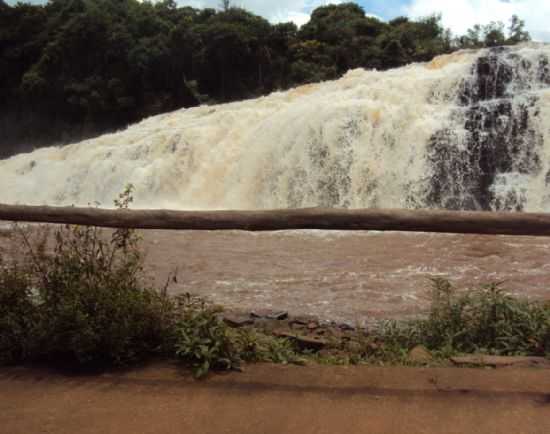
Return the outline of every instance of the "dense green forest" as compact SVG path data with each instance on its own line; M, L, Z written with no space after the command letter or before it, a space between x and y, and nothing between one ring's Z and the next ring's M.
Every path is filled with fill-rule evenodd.
M516 43L530 39L522 21L514 16L508 28L499 23L474 27L464 36L453 38L435 15L414 21L402 16L386 23L368 15L354 2L320 7L312 13L310 21L299 29L292 23L273 24L224 0L218 10L180 7L172 0L151 3L134 0L51 0L44 6L22 4L11 6L0 0L0 122L0 157L42 145L76 140L125 126L144 117L181 107L249 98L305 83L337 78L352 67L387 69L413 62L431 60L434 56L462 48L472 48Z

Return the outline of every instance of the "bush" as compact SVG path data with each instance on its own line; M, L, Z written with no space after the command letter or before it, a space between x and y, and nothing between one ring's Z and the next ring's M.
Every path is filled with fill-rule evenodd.
M175 354L181 360L191 365L197 378L202 378L211 370L228 370L239 369L241 362L301 363L301 361L289 340L267 335L254 329L233 329L227 326L220 318L221 309L210 305L203 300L187 294L179 298L179 311L175 339Z
M16 230L27 248L24 272L17 267L4 269L0 274L0 299L15 301L3 303L0 321L2 325L1 340L6 342L3 359L10 360L44 359L83 367L118 366L141 360L166 349L173 318L173 303L166 296L142 285L142 271L143 257L138 245L139 239L134 231L125 229L114 231L110 239L104 231L94 227L65 226L55 230L53 240L53 253L45 253L49 235L48 229L41 227L39 241L33 243L22 228ZM131 186L115 202L119 208L127 208L131 200Z
M27 358L33 352L33 339L38 321L38 315L29 277L17 264L3 265L0 257L0 364L9 364L16 363Z
M289 339L276 337L268 335L253 329L240 329L235 331L233 338L239 354L242 360L249 362L263 362L280 363L284 364L293 363L301 364L303 360L298 354L294 346Z
M175 334L175 353L178 358L191 365L197 378L204 377L211 369L226 370L237 368L240 362L240 358L234 342L231 338L229 329L223 321L217 316L219 310L207 304L204 300L195 298L188 294L179 298L179 319L176 325Z
M550 354L550 309L540 303L534 303L508 295L501 289L499 284L491 284L476 290L458 293L449 281L442 279L433 279L433 289L430 313L427 319L398 324L394 322L386 323L380 332L383 341L388 345L409 348L421 344L444 355L459 353L484 353L496 355L541 355Z
M8 266L0 266L0 363L10 363L43 360L70 367L98 368L126 365L159 354L174 356L192 366L197 377L202 377L212 370L237 368L242 360L257 361L287 362L296 358L289 342L252 331L230 329L219 317L220 311L200 299L187 295L174 299L166 296L166 287L161 293L143 286L143 257L135 231L124 229L114 231L110 237L107 232L96 227L64 226L52 231L44 225L35 231L15 226L14 230L24 250L22 265L14 263ZM118 208L127 209L132 200L131 186L115 202Z

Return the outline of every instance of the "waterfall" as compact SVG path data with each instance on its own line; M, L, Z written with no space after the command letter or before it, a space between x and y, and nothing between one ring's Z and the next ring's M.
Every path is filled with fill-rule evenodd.
M436 58L430 63L415 64L385 72L352 70L339 80L304 86L253 100L180 110L147 119L120 132L61 147L46 148L0 161L0 203L67 205L100 204L107 207L128 182L136 186L136 207L186 209L256 209L322 206L331 207L440 208L457 209L550 211L550 45L530 43L514 47L460 51Z

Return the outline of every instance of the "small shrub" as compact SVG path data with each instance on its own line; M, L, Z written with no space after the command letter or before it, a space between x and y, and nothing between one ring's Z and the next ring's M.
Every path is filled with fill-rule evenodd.
M211 370L229 370L239 367L240 358L227 326L217 315L219 310L210 306L203 300L194 298L188 294L179 298L179 319L176 325L175 336L175 353L178 358L191 365L197 378L203 377Z
M447 356L457 353L485 353L497 355L543 355L550 351L550 310L539 303L534 303L508 295L501 289L499 284L491 284L475 290L458 293L450 283L443 279L433 279L432 305L427 319L402 323L392 322L385 323L379 332L386 346L408 349L421 344L443 356Z
M290 363L301 363L302 359L297 353L292 343L288 339L271 336L260 332L254 329L239 329L234 331L233 339L239 355L242 360L249 362L266 362L287 364Z
M33 350L33 339L38 321L38 310L34 300L34 295L31 289L31 283L29 277L19 265L15 263L8 265L3 264L0 256L0 364L10 364L19 362L26 359Z
M376 363L403 364L407 362L409 350L413 348L420 340L417 336L414 322L402 322L391 320L381 323L378 330L370 338L372 343L365 355L367 361Z
M459 352L480 352L504 355L531 354L544 356L545 336L548 331L548 311L539 303L534 303L508 295L501 289L499 284L490 284L478 290L457 295L448 283L437 280L433 282L435 295L431 314L421 331L425 337L425 342L429 347L438 348L447 346Z
M3 273L4 279L9 278L16 283L7 284L0 280L2 297L13 297L19 304L3 304L10 312L2 314L2 321L18 325L12 318L20 318L25 326L12 327L12 335L21 337L18 346L13 343L13 351L21 354L23 359L45 359L74 366L95 367L123 365L141 360L166 349L173 316L173 302L164 295L142 285L143 256L139 247L139 239L134 231L126 229L113 231L111 238L105 231L95 227L65 226L55 230L53 237L53 253L48 253L46 247L50 234L48 228L40 227L38 241L33 242L24 229L15 228L26 248L26 273ZM132 199L131 194L132 190L129 186L115 203L121 209L127 208ZM33 352L18 350L28 348L19 329L32 331ZM22 310L36 312L31 316L20 316ZM26 326L31 321L34 327Z
M289 340L267 335L255 329L233 329L227 326L219 317L220 309L210 305L202 299L187 294L179 298L178 321L176 325L175 340L175 353L178 358L191 366L197 378L203 378L210 370L228 370L239 369L241 362L303 363L303 359L300 358Z

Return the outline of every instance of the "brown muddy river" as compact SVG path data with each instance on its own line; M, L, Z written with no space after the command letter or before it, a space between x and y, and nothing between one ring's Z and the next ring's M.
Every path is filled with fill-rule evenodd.
M452 280L458 288L466 288L497 281L510 293L536 299L550 299L550 238L528 237L397 233L306 231L289 231L265 233L251 233L236 231L215 232L181 231L142 231L143 243L147 252L146 271L161 286L173 270L178 269L177 282L171 284L170 291L175 294L189 292L201 295L232 310L248 311L261 308L280 309L295 315L314 315L327 320L343 321L361 324L379 319L411 317L425 312L429 305L430 277L443 277ZM0 238L0 247L8 244L5 236Z
M148 253L147 268L160 280L175 268L179 269L178 281L170 287L173 293L190 292L203 295L229 308L240 310L267 308L286 310L293 314L311 314L326 319L361 323L384 318L408 317L424 312L429 305L430 277L438 276L451 279L459 289L497 281L505 282L502 287L514 294L536 299L550 299L550 238L497 236L309 231L296 231L265 233L227 232L188 232L153 231L143 233Z

